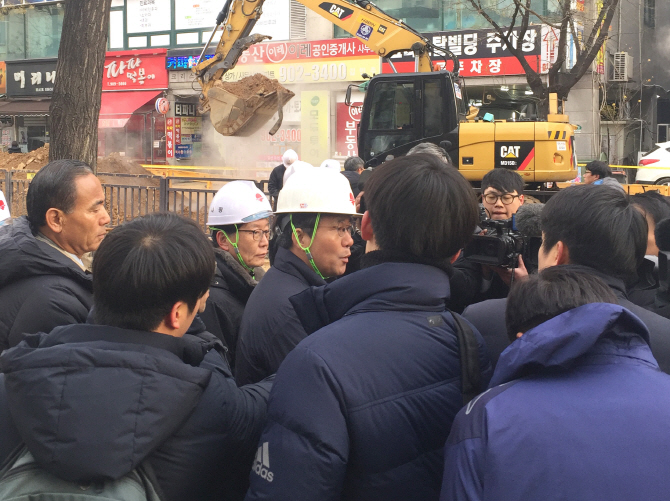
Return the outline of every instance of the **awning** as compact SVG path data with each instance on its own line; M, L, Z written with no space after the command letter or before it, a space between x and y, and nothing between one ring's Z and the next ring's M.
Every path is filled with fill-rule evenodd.
M125 126L130 117L136 110L163 93L160 91L121 91L119 92L102 92L101 107L99 119L99 128L121 128ZM0 115L3 109L0 108Z
M0 105L0 116L48 116L51 100L33 101L29 101L9 101L4 104Z

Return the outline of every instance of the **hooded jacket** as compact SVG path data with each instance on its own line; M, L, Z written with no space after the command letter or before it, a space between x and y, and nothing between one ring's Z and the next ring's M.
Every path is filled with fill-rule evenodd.
M228 350L228 360L233 370L240 325L246 304L258 281L266 274L260 266L254 269L256 279L252 278L248 271L242 267L238 260L229 253L221 249L215 249L217 267L215 275L211 284L205 311L200 314L200 318L205 324L208 332L212 333L222 341Z
M69 258L46 243L38 240L32 234L27 218L23 216L0 229L0 312L0 351L17 344L25 333L49 332L58 326L85 322L88 312L92 305L92 282L91 275L85 272Z
M670 320L633 303L628 298L625 285L622 280L606 275L590 267L580 266L583 270L600 278L608 285L617 298L620 305L626 308L641 319L649 331L648 337L652 352L658 364L663 371L670 374ZM505 317L506 299L493 299L469 306L463 313L463 317L472 323L482 335L486 343L494 367L504 349L510 344L505 323ZM573 268L578 265L571 265Z
M288 353L307 335L288 298L312 286L324 285L325 281L289 250L279 247L272 266L251 294L242 318L235 362L235 376L238 384L243 385L257 382L270 375L275 373Z
M660 371L648 346L648 330L639 318L621 306L599 303L585 305L562 314L527 332L508 347L501 355L488 391L480 395L457 415L445 448L445 464L441 501L474 500L589 500L626 501L637 499L650 501L667 499L670 483L667 471L670 436L667 432L670 421L670 377Z
M3 450L13 427L41 466L62 479L76 481L120 478L145 460L150 461L166 500L237 500L244 496L256 444L266 418L266 402L271 382L241 388L237 387L224 360L217 349L221 343L212 335L173 337L159 333L135 331L105 326L84 324L56 328L52 333L29 336L16 347L3 353L0 362L3 372L0 382L5 391L0 393L0 418L11 412L12 422L1 422Z
M268 408L268 424L261 439L261 446L267 453L267 473L257 459L247 500L328 501L332 500L391 501L429 501L438 499L443 463L443 447L451 421L462 406L460 357L453 317L445 308L450 281L444 271L424 264L384 262L339 279L324 287L314 287L293 298L292 302L308 332L318 330L300 343L287 357L279 370ZM480 338L480 361L485 385L491 374Z

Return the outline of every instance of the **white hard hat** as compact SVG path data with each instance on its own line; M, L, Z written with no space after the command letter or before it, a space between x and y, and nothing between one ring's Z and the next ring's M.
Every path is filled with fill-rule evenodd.
M312 168L310 169L300 169L290 177L279 194L276 213L322 213L356 215L355 200L348 180L340 174L329 169Z
M7 204L5 197L2 191L0 191L0 221L3 221L10 218L11 217L8 205Z
M320 167L325 168L327 168L333 170L337 172L341 172L341 166L339 161L332 159L327 159L322 162L322 163Z
M285 172L283 178L283 185L285 185L288 179L295 173L300 170L314 167L310 164L303 161L297 160L288 167Z
M215 195L210 205L207 226L220 226L246 223L270 217L273 213L270 204L266 196L256 186L252 181L232 181L223 186Z
M282 162L284 166L288 168L293 163L298 160L298 154L292 149L287 149L282 156Z

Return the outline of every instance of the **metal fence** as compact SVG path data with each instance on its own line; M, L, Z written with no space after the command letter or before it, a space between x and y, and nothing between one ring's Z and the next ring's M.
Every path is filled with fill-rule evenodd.
M168 177L134 174L115 174L99 173L99 177L105 194L105 206L111 218L110 226L115 226L139 216L154 212L168 211L177 213L194 220L206 231L207 210L215 194L222 185L238 179L211 177ZM13 217L26 215L26 196L29 184L36 172L30 171L0 170L0 189L5 195ZM268 180L254 183L260 190L267 194Z

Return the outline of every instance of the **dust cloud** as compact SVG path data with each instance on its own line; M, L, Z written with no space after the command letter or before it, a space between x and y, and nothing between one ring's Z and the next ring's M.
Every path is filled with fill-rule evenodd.
M205 166L228 167L234 170L228 171L236 177L248 179L267 179L272 169L281 163L281 157L284 151L290 148L300 153L301 128L300 123L301 118L300 109L301 90L308 89L309 85L292 85L288 88L296 94L283 108L284 118L279 130L274 136L270 136L268 132L279 118L277 113L265 125L262 129L247 137L231 136L224 136L218 133L212 125L208 114L203 117L203 153L199 163Z

